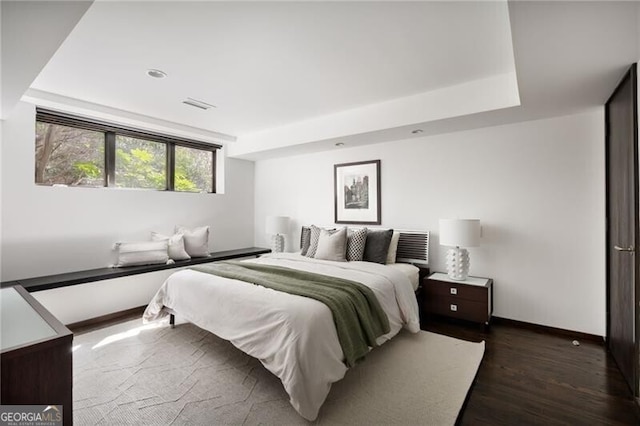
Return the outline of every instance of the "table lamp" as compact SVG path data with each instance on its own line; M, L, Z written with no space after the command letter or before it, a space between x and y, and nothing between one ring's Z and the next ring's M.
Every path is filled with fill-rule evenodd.
M284 239L283 234L288 234L289 221L289 217L283 216L268 216L266 223L266 233L272 235L271 244L272 251L278 253L284 251Z
M447 272L449 277L454 280L465 281L469 271L469 254L465 247L472 247L479 246L480 242L480 221L476 219L441 219L439 224L440 236L440 245L452 247L447 251L446 260Z

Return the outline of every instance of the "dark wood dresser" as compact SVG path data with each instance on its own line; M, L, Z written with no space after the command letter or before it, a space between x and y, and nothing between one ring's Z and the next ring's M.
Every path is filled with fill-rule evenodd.
M18 285L0 289L0 366L0 403L4 405L62 405L63 425L71 425L73 420L72 403L72 346L73 334L22 287Z
M493 309L493 280L488 278L469 277L464 281L453 280L443 273L435 273L424 279L423 286L424 295L423 300L423 307L425 315L439 315L466 320L488 325L490 321Z

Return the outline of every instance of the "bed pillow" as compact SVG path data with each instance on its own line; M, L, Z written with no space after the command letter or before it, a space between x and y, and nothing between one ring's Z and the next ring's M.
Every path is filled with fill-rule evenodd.
M209 241L209 226L206 226L190 229L180 226L176 226L175 233L179 233L183 234L185 250L192 257L205 257L209 256L208 239Z
M310 245L311 229L309 228L304 228L302 229L301 238L301 255L305 256L308 250Z
M394 231L392 237L389 247L386 262L386 264L392 264L396 263L396 259L398 244L400 236L400 232L396 231Z
M310 241L309 246L307 250L304 255L307 257L313 258L316 252L320 235L321 228L314 226L316 225L311 225L310 230Z
M176 260L188 260L191 258L185 249L184 238L183 234L177 233L170 237L156 232L151 232L151 241L168 241L168 254L171 259Z
M347 230L345 226L341 229L336 231L331 231L323 229L321 230L319 238L316 252L314 257L317 259L336 261L346 261Z
M143 265L156 264L163 264L167 263L169 259L168 254L168 241L153 241L149 242L119 242L114 245L117 255L116 267Z
M389 247L393 234L393 230L376 231L368 230L363 260L365 261L378 263L382 264L386 263Z
M346 257L347 261L362 261L363 259L366 242L367 234L367 228L363 228L355 230L350 229L348 232L347 241L347 246Z

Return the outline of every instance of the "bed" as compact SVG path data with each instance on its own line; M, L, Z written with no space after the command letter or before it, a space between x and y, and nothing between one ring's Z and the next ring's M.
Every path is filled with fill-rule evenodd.
M245 353L256 358L270 371L280 379L290 398L290 403L301 416L309 420L315 419L334 382L341 380L348 369L331 311L325 304L316 300L282 292L246 282L212 275L187 268L175 273L168 278L151 301L143 316L145 322L158 320L175 313L188 321L229 341ZM403 328L415 333L419 331L419 314L412 281L417 268L408 264L392 266L368 262L338 262L309 258L296 253L276 253L243 262L270 267L287 268L325 276L341 278L363 284L372 291L388 319L389 331L376 339L376 344L380 345L392 338ZM428 233L402 232L398 246L398 260L428 262Z

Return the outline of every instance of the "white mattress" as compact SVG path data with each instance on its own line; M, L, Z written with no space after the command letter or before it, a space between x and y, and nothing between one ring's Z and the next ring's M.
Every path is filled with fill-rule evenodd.
M400 271L408 277L410 281L413 288L414 292L416 291L419 285L419 268L413 265L406 263L396 263L394 264L387 264L387 266Z

